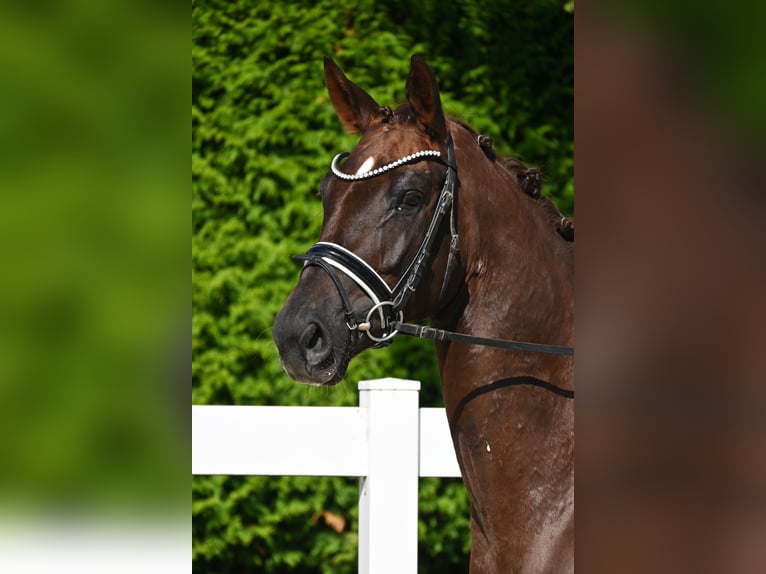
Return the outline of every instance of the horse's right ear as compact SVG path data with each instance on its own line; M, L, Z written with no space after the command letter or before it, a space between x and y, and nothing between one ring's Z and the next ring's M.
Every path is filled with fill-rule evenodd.
M348 79L331 58L324 56L324 73L330 99L342 124L349 133L364 133L373 118L379 113L381 109L371 96Z

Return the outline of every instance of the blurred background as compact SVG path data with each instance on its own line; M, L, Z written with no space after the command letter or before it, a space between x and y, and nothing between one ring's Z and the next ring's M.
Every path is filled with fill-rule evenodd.
M237 1L194 3L192 10L192 396L194 404L320 405L357 405L357 381L388 376L416 379L422 382L421 407L442 406L432 343L398 338L386 349L366 352L352 361L344 382L326 390L296 384L283 373L270 332L274 318L298 279L300 268L289 256L305 252L318 238L322 219L318 187L335 153L353 148L359 136L346 136L327 97L322 65L323 55L330 55L353 81L369 92L378 103L394 107L405 100L404 86L412 54L421 54L437 74L445 110L492 138L500 154L512 155L543 170L545 192L570 216L574 208L573 150L573 13L564 1L456 1L255 2ZM358 480L338 478L201 476L192 478L193 571L352 573L356 571ZM470 544L467 496L460 480L420 479L419 556L420 572L466 572Z
M188 100L188 22L152 3L85 2L4 2L0 8L0 234L0 429L0 570L5 572L62 571L69 558L95 563L94 571L134 571L150 564L171 572L173 551L188 552L189 387L188 184L188 122L183 111Z

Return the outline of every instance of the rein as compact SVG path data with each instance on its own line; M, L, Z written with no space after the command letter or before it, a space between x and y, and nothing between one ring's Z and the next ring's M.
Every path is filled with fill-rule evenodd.
M404 323L394 320L391 325L401 334L439 341L448 341L522 351L550 354L567 355L574 355L574 347L562 346L489 338L458 333L409 323Z
M419 282L433 246L437 231L446 213L450 210L450 226L451 238L449 255L441 292L445 293L459 250L459 238L455 223L454 202L457 168L452 138L449 134L447 144L447 159L442 159L440 151L426 150L411 154L377 169L352 175L340 171L339 163L348 153L339 154L332 160L331 169L335 176L346 181L356 181L374 177L405 164L429 158L436 159L447 166L447 173L434 214L421 244L414 258L392 290L382 278L369 264L356 254L338 244L327 242L318 242L304 254L292 258L304 261L304 270L309 266L318 266L328 274L339 292L349 333L358 332L366 334L379 347L387 345L398 333L440 341L450 341L522 351L564 355L574 355L574 348L570 347L504 340L462 334L403 322L403 310ZM355 319L349 296L336 271L342 272L361 288L373 303L362 322ZM371 321L376 312L380 320L382 332L378 335L371 332ZM352 343L350 336L346 344L349 349Z

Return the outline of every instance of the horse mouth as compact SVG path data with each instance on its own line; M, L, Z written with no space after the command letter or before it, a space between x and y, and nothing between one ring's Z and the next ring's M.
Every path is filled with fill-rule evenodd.
M332 354L314 368L321 376L320 382L312 383L307 383L319 386L334 386L341 382L345 376L347 365L348 364L336 359L335 354Z
M329 387L337 385L344 379L349 361L343 361L339 359L337 355L333 353L316 365L305 365L297 370L293 368L283 360L280 361L283 369L288 376L297 383L311 386L324 387Z

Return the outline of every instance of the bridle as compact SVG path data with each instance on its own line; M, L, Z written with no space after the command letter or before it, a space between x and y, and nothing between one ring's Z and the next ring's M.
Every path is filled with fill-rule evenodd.
M447 166L446 178L440 193L436 209L419 249L399 281L392 289L373 268L359 256L344 247L334 243L320 242L311 247L305 255L293 257L305 261L304 267L312 265L319 266L330 276L340 294L343 305L346 323L349 330L362 332L379 346L389 343L398 332L392 323L403 321L403 310L418 284L430 254L440 224L445 214L452 208L456 182L456 168L454 156L454 145L450 136L447 143L447 158L443 160L441 152L434 150L425 150L411 154L377 169L360 174L350 175L340 171L338 164L349 153L337 154L331 165L332 172L341 179L351 181L372 178L402 165L433 158ZM361 288L374 304L366 313L364 321L356 322L347 292L336 272L342 272ZM372 316L377 313L380 319L382 332L374 335L371 328ZM453 240L455 255L450 256L454 260L458 248L457 232L453 228ZM449 279L445 275L445 284Z
M455 222L454 200L457 177L457 167L452 136L448 135L446 160L438 150L427 150L416 152L376 169L352 175L341 172L339 165L340 160L348 156L347 152L336 155L331 164L331 170L336 177L346 181L356 181L374 177L403 165L433 158L447 166L446 177L440 193L435 211L418 251L404 273L392 289L364 259L342 246L329 242L318 242L303 255L292 257L304 261L304 270L310 266L320 267L329 275L340 295L349 334L346 345L348 353L352 344L351 335L356 332L363 333L379 347L387 345L398 333L444 341L448 340L516 350L567 355L573 355L574 349L569 347L477 337L403 322L403 311L410 297L416 289L430 255L437 232L445 215L449 210L451 239L447 265L442 285L440 299L444 296L459 253L459 238ZM363 290L373 303L362 322L356 320L348 293L338 275L339 270ZM373 334L371 326L371 321L376 312L380 319L381 333Z

